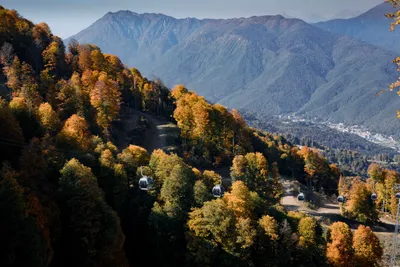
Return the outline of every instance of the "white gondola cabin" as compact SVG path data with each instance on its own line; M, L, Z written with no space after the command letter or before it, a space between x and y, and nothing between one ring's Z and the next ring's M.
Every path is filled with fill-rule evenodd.
M305 197L303 193L299 193L297 197L298 201L304 201L305 199Z
M371 200L374 201L378 200L377 199L377 194L375 193L374 192L371 196Z
M337 197L337 201L340 203L344 203L345 201L345 200L344 196L341 196L341 195Z
M224 187L221 185L217 185L213 187L212 192L213 196L216 197L222 197L224 193Z
M139 188L142 190L146 191L152 189L153 185L153 179L149 177L145 176L144 175L141 179L140 177L139 184Z

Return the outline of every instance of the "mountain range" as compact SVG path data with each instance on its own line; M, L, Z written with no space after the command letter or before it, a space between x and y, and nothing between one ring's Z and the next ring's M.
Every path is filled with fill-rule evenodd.
M382 47L395 52L400 53L400 44L398 41L400 37L400 31L396 30L392 32L390 30L390 25L391 19L386 18L384 15L390 12L394 12L395 10L389 3L383 3L356 17L348 19L338 19L312 24L314 25L328 31L349 36L362 41Z
M387 88L390 82L396 79L396 67L390 61L396 57L395 49L390 50L355 39L342 33L329 31L328 26L321 24L311 25L299 19L287 19L282 16L265 16L231 19L205 19L201 20L193 18L177 19L161 14L139 14L129 11L121 11L113 13L110 12L87 28L72 37L81 43L92 43L98 45L104 52L118 55L128 65L140 69L144 75L160 77L168 86L183 83L190 89L204 96L211 102L218 102L229 107L247 110L265 115L294 114L325 121L340 122L365 126L374 131L399 136L398 130L400 123L396 118L398 101L394 93L385 93L376 98L375 93ZM381 11L370 11L360 17L381 13Z

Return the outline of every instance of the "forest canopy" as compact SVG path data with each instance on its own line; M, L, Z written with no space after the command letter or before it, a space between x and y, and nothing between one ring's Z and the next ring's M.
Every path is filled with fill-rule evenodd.
M159 80L152 81L143 76L138 69L126 67L117 56L103 53L97 45L79 43L73 39L66 47L61 39L53 34L46 23L35 24L23 18L15 11L0 7L0 160L0 211L2 215L0 231L0 266L277 266L340 266L341 256L374 265L382 256L376 238L369 228L361 227L353 234L341 224L331 226L331 239L322 238L322 227L316 219L303 213L287 212L279 202L284 192L281 177L292 177L311 192L337 194L340 171L314 148L294 146L283 137L263 132L248 126L238 111L218 104L212 104L183 85L177 85L171 91ZM175 154L159 149L149 151L135 143L119 146L118 125L129 112L164 118L179 128L178 149ZM366 221L376 219L370 207L364 207L365 213L357 214L357 198L353 196L348 208L348 216L359 217L370 211ZM394 173L385 173L384 178L375 178L383 188L398 178ZM348 189L350 195L370 190L367 185L358 182ZM146 191L139 188L138 181L143 176L150 177L153 184ZM211 191L215 185L221 185L227 191L216 198ZM383 204L393 212L396 200ZM361 244L371 240L371 247L363 248Z

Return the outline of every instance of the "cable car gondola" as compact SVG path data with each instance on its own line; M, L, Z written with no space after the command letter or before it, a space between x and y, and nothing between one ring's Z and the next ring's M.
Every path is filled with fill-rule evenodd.
M395 194L395 197L398 199L400 199L400 192L399 192Z
M151 189L153 185L153 179L149 177L145 176L141 177L143 178L140 178L139 183L139 188L142 190L146 191Z
M213 196L216 197L222 197L224 193L224 191L225 191L223 186L221 185L217 185L213 187L212 192Z
M299 193L297 197L298 201L304 201L305 198L303 193Z
M373 193L371 196L372 201L376 201L377 200L377 196L376 193Z
M344 203L345 201L345 200L344 196L341 195L337 197L337 201L340 203Z

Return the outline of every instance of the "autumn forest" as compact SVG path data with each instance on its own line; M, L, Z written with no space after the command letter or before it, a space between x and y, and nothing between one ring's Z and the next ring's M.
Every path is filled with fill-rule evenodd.
M385 262L384 247L372 229L379 224L381 213L396 216L398 202L392 189L400 180L397 172L372 164L368 170L368 179L344 176L339 166L332 164L315 148L293 144L284 138L248 126L239 111L214 104L182 85L169 88L159 79L149 80L138 69L126 67L117 56L104 53L94 44L81 44L72 39L66 46L62 39L54 35L46 23L34 24L15 11L0 7L0 214L0 266L64 267L139 266L378 266ZM120 147L120 126L129 112L159 118L176 126L180 133L173 143L176 148L173 152L160 148L150 151L135 142ZM326 223L309 213L291 209L281 201L288 193L287 182L295 186L295 193L304 192L309 209L319 209L319 199L342 196L347 200L340 205L340 219ZM153 183L149 190L141 190L138 180L144 176L151 177ZM217 197L212 190L218 184L226 190ZM376 192L377 200L371 200L371 194Z

